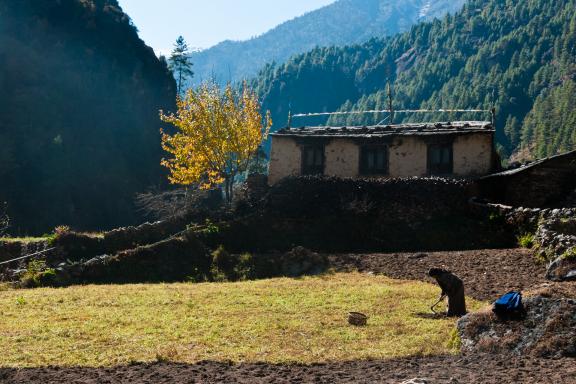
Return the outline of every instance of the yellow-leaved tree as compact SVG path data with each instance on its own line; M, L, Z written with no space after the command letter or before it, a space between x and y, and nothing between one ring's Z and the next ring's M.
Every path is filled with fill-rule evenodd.
M272 124L269 112L263 117L260 111L261 106L255 93L244 83L242 89L237 91L229 85L222 91L214 82L204 83L196 89L189 89L183 97L177 99L177 114L165 114L160 110L160 116L162 120L175 126L177 131L172 135L162 130L162 148L172 156L167 159L163 159L161 164L170 170L170 183L185 185L198 184L205 189L223 184L227 203L231 202L235 177L246 170L251 159L255 156L262 141L266 139Z

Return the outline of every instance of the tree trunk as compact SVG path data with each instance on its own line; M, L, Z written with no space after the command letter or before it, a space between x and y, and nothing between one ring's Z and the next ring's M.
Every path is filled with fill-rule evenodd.
M225 177L224 189L225 195L225 200L227 204L227 205L231 205L233 200L233 193L234 179L234 175L230 176Z

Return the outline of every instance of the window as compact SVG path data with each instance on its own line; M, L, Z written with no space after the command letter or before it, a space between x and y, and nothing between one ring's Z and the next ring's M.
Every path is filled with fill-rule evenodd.
M360 173L363 175L388 175L388 146L365 146L361 148L360 169Z
M309 175L324 174L324 146L320 145L316 146L307 146L303 147L302 152L302 175Z
M448 175L453 173L453 151L452 144L432 144L428 146L428 169L430 175Z

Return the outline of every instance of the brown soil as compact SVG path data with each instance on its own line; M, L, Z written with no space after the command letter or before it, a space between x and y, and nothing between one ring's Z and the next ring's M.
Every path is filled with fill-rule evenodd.
M202 362L192 365L170 363L146 364L106 368L73 367L69 368L0 369L0 383L152 383L156 384L171 383L394 383L399 384L410 379L421 378L432 384L449 383L559 383L576 384L576 360L567 358L563 359L512 358L499 355L475 355L456 356L413 357L400 359L330 363L307 366L297 365L275 365L259 363L243 364L234 364L223 362ZM421 280L428 280L426 273L431 266L445 266L464 280L468 295L483 300L491 300L512 289L524 289L534 286L556 293L558 288L543 288L544 266L536 263L530 252L525 250L485 250L481 251L452 252L351 255L331 255L330 259L332 266L339 270L355 269L366 272L381 273L394 278Z
M493 300L508 291L518 289L522 290L546 282L544 277L546 269L544 264L537 262L531 251L523 249L504 249L502 250L482 250L447 252L414 253L374 254L360 255L356 254L336 255L330 256L331 265L337 270L357 270L363 272L372 272L399 279L434 281L427 276L428 270L433 267L444 267L463 279L465 285L466 295L481 300Z
M7 384L34 383L149 383L153 384L176 383L395 383L399 384L406 380L417 378L427 379L426 383L435 384L454 383L497 383L501 384L516 383L532 384L541 383L576 383L576 365L573 359L547 360L534 360L507 359L497 356L481 355L483 356L465 357L441 356L425 358L410 358L380 361L364 361L320 364L311 366L291 365L248 364L233 365L228 363L204 362L193 365L166 363L97 369L87 368L44 368L17 370L0 369L0 382Z

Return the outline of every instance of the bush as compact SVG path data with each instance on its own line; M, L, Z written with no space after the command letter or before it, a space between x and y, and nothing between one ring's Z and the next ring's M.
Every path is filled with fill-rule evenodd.
M212 265L210 271L212 276L212 280L217 281L222 281L235 280L234 271L235 266L237 263L234 256L227 252L223 246L219 246L216 250L211 253L212 259Z
M27 288L47 286L51 285L55 282L56 276L56 272L54 269L48 268L44 260L34 260L29 263L25 272L21 277L21 285Z
M534 234L530 233L525 233L521 235L517 236L518 244L521 248L526 248L530 249L534 247L535 243L535 238Z
M265 272L269 268L259 268L257 259L251 253L245 253L240 255L234 254L230 254L223 246L219 246L216 250L212 252L211 280L216 281L243 281L267 277Z
M564 253L561 255L562 259L567 260L576 260L576 247L568 250Z

